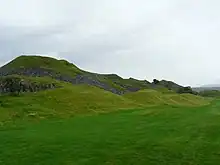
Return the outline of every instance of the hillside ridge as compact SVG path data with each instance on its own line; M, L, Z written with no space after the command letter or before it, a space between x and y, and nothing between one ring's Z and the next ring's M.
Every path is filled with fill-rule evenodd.
M41 77L50 77L57 80L61 81L68 82L74 85L79 84L85 84L98 87L107 91L120 95L131 92L135 92L144 89L151 89L166 88L173 91L183 93L193 93L190 87L184 87L177 84L171 81L164 80L160 81L156 80L151 83L146 80L137 80L133 78L125 79L115 74L103 74L93 73L86 71L82 70L75 65L65 60L58 60L54 58L42 56L27 56L23 55L14 59L10 62L0 68L0 76L18 75L22 76Z

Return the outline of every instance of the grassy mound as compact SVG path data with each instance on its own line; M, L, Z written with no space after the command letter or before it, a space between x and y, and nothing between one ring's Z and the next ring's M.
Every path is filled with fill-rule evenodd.
M145 105L156 105L160 104L164 102L162 93L159 92L155 90L149 89L147 90L142 90L137 92L125 94L124 97L130 99Z
M137 92L125 94L124 97L142 104L147 105L185 105L194 106L205 105L209 103L210 102L206 99L202 97L193 95L191 94L177 94L171 91L165 90L162 88L159 90L153 90L151 89L141 90Z
M159 88L156 90L151 89L141 90L137 92L130 93L120 96L96 87L87 85L74 85L67 83L55 80L48 77L34 77L18 76L6 76L9 77L16 77L35 84L54 84L59 88L56 88L40 91L29 93L21 93L21 95L16 97L17 96L4 95L0 96L0 121L21 119L28 118L50 118L69 117L74 116L80 114L92 114L109 112L121 109L126 109L150 106L161 105L171 105L194 106L198 106L208 104L208 100L202 97L189 94L177 94L174 92L165 88Z
M11 120L23 118L28 117L40 118L67 117L73 116L77 114L85 114L107 112L117 110L123 108L127 108L138 107L139 105L130 100L123 97L92 86L84 85L79 85L73 86L67 83L59 83L63 87L55 89L42 91L34 93L25 93L18 97L6 96L0 96L0 120Z
M202 97L190 94L175 94L171 95L165 95L164 97L166 101L167 99L168 104L172 104L173 103L177 105L182 105L195 106L206 105L210 103L210 100L208 99L206 99Z

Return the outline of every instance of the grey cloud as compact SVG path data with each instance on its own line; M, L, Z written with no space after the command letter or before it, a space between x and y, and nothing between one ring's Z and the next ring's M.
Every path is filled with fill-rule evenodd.
M87 70L104 73L117 73L124 77L135 77L135 78L152 80L153 78L173 80L184 85L200 85L208 83L216 83L220 78L217 73L219 69L218 60L220 61L218 44L220 39L220 13L218 9L220 2L216 0L204 1L206 0L187 0L183 1L179 0L115 0L84 0L80 1L72 0L49 0L45 1L41 0L14 0L0 1L0 63L4 63L12 58L22 54L41 54L59 58L65 58L73 62L80 67Z

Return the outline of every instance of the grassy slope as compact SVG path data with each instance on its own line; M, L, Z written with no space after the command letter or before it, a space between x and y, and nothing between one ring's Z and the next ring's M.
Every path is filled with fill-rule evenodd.
M59 88L54 90L48 90L35 93L31 93L25 94L19 97L3 96L0 97L0 121L10 121L24 119L33 117L37 119L50 118L58 118L69 117L81 114L89 114L104 113L122 109L140 108L148 106L163 105L190 106L199 106L203 105L208 104L208 101L196 96L190 95L166 94L162 94L156 91L146 92L147 91L126 95L125 97L117 95L111 93L95 87L85 85L81 85L73 86L66 83L63 88Z
M220 132L219 133L220 123L220 100L208 106L200 107L184 107L174 108L167 106L153 107L140 110L121 111L112 113L92 116L77 117L67 120L50 120L32 124L28 123L21 123L15 128L8 128L4 127L0 132L0 163L6 165L46 165L50 164L57 165L108 165L112 164L121 165L129 164L148 165L214 165L219 164Z
M23 94L19 97L5 96L0 96L0 121L13 120L33 117L38 119L43 118L71 117L80 114L88 114L95 113L108 112L126 108L126 109L133 108L150 106L161 105L187 105L191 106L195 105L198 106L203 105L208 103L208 100L201 97L188 94L184 94L180 95L173 92L165 88L161 88L154 90L149 89L127 94L123 96L116 95L110 92L100 89L96 87L85 85L74 85L54 80L48 77L34 77L16 76L14 77L19 77L26 80L33 82L40 83L54 83L61 88L43 91L35 93L29 93Z
M0 121L24 118L32 114L37 118L65 117L69 117L78 114L83 114L96 113L107 112L117 110L123 108L129 108L136 107L140 106L136 103L123 97L92 86L84 85L79 85L73 86L67 83L59 83L63 87L56 89L43 91L35 93L31 93L23 94L19 97L3 96L0 97L0 110L1 114L0 117Z
M133 100L139 103L146 105L187 105L192 106L205 105L209 103L209 100L206 99L202 97L189 94L177 94L171 91L161 88L162 89L154 90L150 89L142 90L137 92L125 94L124 97L129 98L127 99Z

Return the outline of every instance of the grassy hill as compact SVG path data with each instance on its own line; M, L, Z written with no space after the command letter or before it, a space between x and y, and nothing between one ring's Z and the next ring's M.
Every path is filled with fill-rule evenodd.
M175 91L179 91L177 90L183 87L173 82L162 80L157 84L151 83L145 80L137 80L132 78L128 79L124 79L117 75L113 74L101 74L91 73L87 71L82 70L73 64L65 60L58 60L53 58L40 56L21 56L16 58L4 66L0 68L0 75L4 76L7 75L23 75L28 76L43 77L48 76L52 78L57 80L69 82L73 84L86 84L98 87L111 92L119 95L130 92L135 92L142 89L157 88L165 87Z

